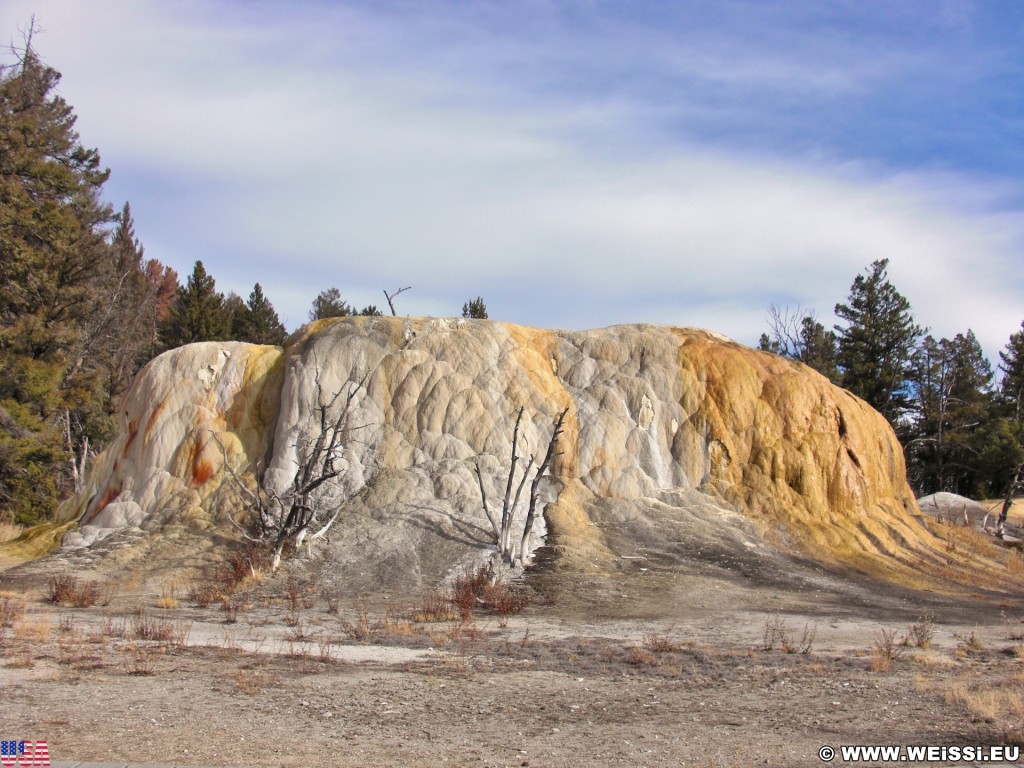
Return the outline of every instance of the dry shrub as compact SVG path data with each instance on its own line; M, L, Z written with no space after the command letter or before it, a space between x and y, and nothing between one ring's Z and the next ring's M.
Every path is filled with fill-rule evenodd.
M449 621L458 617L453 609L450 597L440 590L431 590L422 595L419 607L413 610L413 620L417 622L428 623Z
M97 630L96 635L99 638L124 638L127 634L126 622L123 616L116 619L110 615L104 616L104 621Z
M196 603L199 608L205 608L224 599L224 595L219 585L211 579L205 578L192 584L189 590L188 595L189 599Z
M224 561L219 567L207 571L201 580L192 586L189 596L201 607L207 607L215 602L222 601L230 597L244 585L259 581L270 568L270 555L265 547L261 547L251 542L245 542L242 546L229 552Z
M671 640L667 636L651 633L644 637L643 645L649 650L656 653L670 653L682 651L684 646Z
M102 669L105 665L104 653L106 649L106 644L86 643L79 632L73 630L58 636L58 663L69 667L77 671Z
M127 674L135 676L151 676L155 674L154 659L153 654L150 649L138 645L134 643L127 647L128 655L126 662L126 670Z
M370 619L368 606L364 601L358 601L355 606L353 621L341 620L340 623L343 630L351 641L358 642L365 642L373 638L378 632L378 627L373 624Z
M460 640L474 642L479 639L479 630L476 624L472 620L461 622L450 631L450 637L454 640Z
M801 638L797 648L802 655L809 655L812 650L814 641L816 638L817 624L809 625L805 623Z
M23 598L10 594L5 593L0 595L0 628L8 628L13 626L17 622L21 620L25 613L26 607L26 602Z
M100 585L95 582L82 581L69 574L59 574L49 579L48 600L58 605L84 608L93 606L100 600L101 594Z
M191 628L191 622L176 622L153 617L147 614L142 610L137 610L133 613L131 633L136 640L154 641L171 645L177 647L185 647Z
M630 664L637 665L641 665L656 666L658 662L653 654L641 646L631 646L628 650L627 660Z
M327 613L334 615L338 614L340 610L340 594L338 590L334 589L326 589L322 591L321 595L327 605Z
M288 601L289 609L292 613L298 612L301 608L310 609L316 606L317 594L316 579L311 577L306 579L300 579L292 575L288 580L287 585L286 597Z
M954 637L957 641L957 647L954 654L959 658L975 654L983 650L983 646L975 631L966 634L960 633L954 633Z
M765 651L773 650L777 645L781 645L784 649L793 646L789 636L789 630L785 621L777 614L773 614L765 619L762 635L763 641L762 645Z
M893 661L897 659L901 654L905 645L897 640L898 630L882 627L879 631L872 649L872 671L878 673L887 672L891 669Z
M491 580L491 575L486 567L481 567L474 572L466 571L455 579L452 585L452 592L451 601L458 611L461 618L466 619L471 616L484 591L489 587Z
M920 618L919 621L911 625L908 630L904 643L918 648L925 649L929 648L934 637L935 633L935 627L934 618L926 615Z
M23 651L13 655L5 664L6 667L13 668L30 669L34 667L34 660L29 652L23 650Z
M475 571L466 571L453 581L451 600L463 620L467 620L477 608L502 616L518 613L528 607L531 601L529 592L523 588L512 585L503 580L495 578L491 569L486 566L481 566Z

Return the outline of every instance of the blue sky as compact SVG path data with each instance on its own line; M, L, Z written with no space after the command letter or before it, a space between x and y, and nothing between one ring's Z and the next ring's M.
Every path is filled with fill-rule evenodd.
M146 251L186 275L201 258L222 289L246 295L258 280L291 330L302 323L317 292L334 285L353 303L385 305L382 289L413 286L397 300L401 314L458 315L464 301L482 295L493 318L546 327L582 328L641 321L708 327L753 345L765 327L770 303L810 308L828 325L856 275L876 259L889 258L891 279L912 303L917 321L938 336L974 329L991 359L1024 320L1024 6L1015 0L903 2L541 2L191 2L6 0L0 8L0 31L15 40L33 12L42 31L34 42L45 60L64 74L60 91L75 108L83 143L98 147L113 176L105 189L112 204L130 200Z

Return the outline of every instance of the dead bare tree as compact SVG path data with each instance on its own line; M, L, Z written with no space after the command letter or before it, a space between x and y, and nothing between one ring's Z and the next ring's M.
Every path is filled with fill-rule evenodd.
M556 417L545 456L535 472L531 486L528 509L518 547L513 539L513 522L522 491L534 465L535 455L530 456L513 496L512 489L515 484L516 467L520 458L518 454L518 440L519 430L524 411L523 406L518 411L512 438L510 466L507 478L500 520L489 508L479 460L476 464L476 472L484 511L492 527L495 542L501 559L509 565L524 564L529 550L535 518L541 480L548 471L553 458L561 453L556 452L558 440L563 431L567 408Z
M1001 509L998 521L997 535L1003 537L1009 511L1012 506L1015 494L1019 493L1024 485L1024 477L1021 476L1024 471L1024 462L1016 466L1013 478L1008 487Z
M393 301L397 296L403 292L411 289L411 286L407 287L401 288L390 294L385 290L383 291L393 316L397 316L397 314Z
M288 487L281 493L267 487L260 476L259 466L255 467L256 482L253 490L229 463L223 443L213 434L224 455L224 464L240 496L246 512L246 518L241 522L228 515L229 519L248 541L270 548L272 570L276 570L287 546L297 549L303 544L324 537L341 513L343 502L335 504L333 510L324 509L313 496L322 486L340 476L345 469L340 459L353 431L367 426L353 426L349 424L353 400L366 381L350 382L325 400L322 391L317 368L315 381L317 401L310 414L316 421L316 437L307 436L298 441L295 473Z

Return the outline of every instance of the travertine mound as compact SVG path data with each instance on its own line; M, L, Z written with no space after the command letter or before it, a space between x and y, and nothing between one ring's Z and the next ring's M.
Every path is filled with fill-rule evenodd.
M944 522L975 525L981 522L990 511L988 507L979 502L957 494L946 492L939 492L918 498L918 505L922 512ZM1000 507L996 506L994 516L998 516Z
M230 530L225 516L240 509L223 457L239 470L257 471L269 487L284 489L294 472L297 444L317 426L311 415L318 391L334 393L350 382L365 382L354 400L350 424L361 426L345 451L346 472L324 490L319 503L346 506L327 547L319 551L351 585L392 579L431 580L490 541L473 466L480 460L493 504L502 496L516 410L525 407L520 454L542 453L558 411L569 408L564 438L543 498L548 546L562 565L600 570L624 556L678 561L696 546L753 552L792 547L821 561L849 564L878 572L908 574L924 560L941 561L942 549L923 523L905 479L902 451L886 421L866 404L803 365L749 349L710 332L645 325L620 326L585 332L547 331L490 321L443 319L348 318L312 323L281 348L231 343L200 343L165 353L144 368L126 398L120 434L96 466L89 488L67 508L80 521L79 546L97 538L89 529L120 521L153 532L170 523Z

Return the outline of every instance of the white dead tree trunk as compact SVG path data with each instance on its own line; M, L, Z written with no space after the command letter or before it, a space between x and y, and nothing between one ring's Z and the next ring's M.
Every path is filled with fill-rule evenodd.
M83 434L77 447L73 437L71 410L65 409L63 416L64 427L65 447L68 454L68 461L75 494L81 492L84 486L90 449L88 435Z
M279 494L263 485L256 470L257 480L255 489L250 488L229 464L223 443L214 435L224 454L224 463L243 502L248 517L241 522L229 516L230 520L246 539L270 549L272 571L278 568L286 547L297 549L303 544L323 537L338 519L344 503L338 503L332 511L321 508L314 499L314 492L343 473L341 458L352 432L363 427L348 424L354 398L365 382L351 383L339 390L328 400L324 400L317 370L316 375L316 390L317 404L311 409L317 425L316 438L306 437L298 442L295 475L286 490Z
M539 494L540 481L549 469L552 459L560 454L556 452L557 443L562 431L568 407L557 416L545 456L533 477L528 510L517 550L513 535L513 522L522 491L534 466L534 455L529 457L513 496L512 489L515 484L516 467L519 460L518 449L519 430L524 411L522 407L518 411L512 438L510 466L506 482L500 520L489 508L479 460L475 466L484 511L492 527L495 543L502 560L511 566L517 562L524 564L529 551Z
M997 535L1001 537L1004 535L1008 514L1013 504L1014 495L1019 492L1024 484L1024 478L1021 477L1024 472L1024 462L1016 466L1014 476L1009 485L1002 506L998 521Z
M389 306L392 316L398 316L393 301L395 298L403 292L411 289L411 286L398 289L394 292L389 294L387 290L383 291Z

